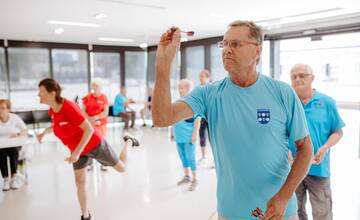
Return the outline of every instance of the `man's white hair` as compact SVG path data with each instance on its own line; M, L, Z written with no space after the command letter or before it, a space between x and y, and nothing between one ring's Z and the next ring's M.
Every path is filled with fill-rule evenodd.
M194 84L191 80L184 78L186 79L182 79L179 81L179 85L184 85L188 86L190 92L193 88L194 86Z
M102 79L98 77L96 77L91 80L91 84L96 84L98 87L103 88L104 84L105 86L105 81Z

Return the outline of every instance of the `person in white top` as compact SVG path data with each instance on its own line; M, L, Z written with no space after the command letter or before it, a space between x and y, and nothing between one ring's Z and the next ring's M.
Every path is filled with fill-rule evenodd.
M11 106L11 102L6 99L0 99L0 138L13 138L22 136L27 134L27 128L25 124L19 116L10 112ZM4 179L3 190L4 191L11 189L16 189L20 188L20 183L16 177L18 161L19 154L18 153L21 147L22 146L16 147L4 148L0 149L0 167L1 173ZM11 175L9 178L7 159L9 156L10 162Z

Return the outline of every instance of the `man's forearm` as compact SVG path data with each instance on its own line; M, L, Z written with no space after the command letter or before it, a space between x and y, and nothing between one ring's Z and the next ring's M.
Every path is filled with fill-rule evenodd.
M294 162L293 162L291 170L284 184L280 190L278 194L282 194L285 198L290 199L290 198L297 187L306 175L310 167L313 156L313 147L310 139L308 135L299 145L297 148L298 148Z
M326 146L327 149L331 148L333 146L339 142L339 141L342 137L343 133L341 129L331 134L326 142L323 146Z
M171 104L170 81L170 64L164 64L161 62L157 61L156 68L156 77L154 89L153 93L152 106L152 115L155 126L166 126L169 124L169 120L171 113Z

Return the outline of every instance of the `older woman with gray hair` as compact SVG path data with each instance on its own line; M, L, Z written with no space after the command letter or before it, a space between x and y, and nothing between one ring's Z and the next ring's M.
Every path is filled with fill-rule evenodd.
M83 111L85 115L95 129L99 131L103 138L105 138L107 133L107 128L106 126L108 121L109 105L108 99L106 95L102 93L102 89L104 82L101 78L94 78L91 83L91 92L85 96L82 100L83 106ZM106 172L107 168L105 166L101 165L101 170ZM93 169L93 164L89 165L89 170Z

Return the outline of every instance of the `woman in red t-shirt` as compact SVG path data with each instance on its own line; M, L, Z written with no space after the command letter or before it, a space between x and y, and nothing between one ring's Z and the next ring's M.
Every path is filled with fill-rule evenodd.
M50 106L49 113L53 125L45 129L42 133L37 135L40 144L45 134L52 132L57 136L70 151L72 153L65 160L73 165L75 176L78 197L82 213L81 220L88 220L92 218L88 210L87 203L87 194L85 185L86 181L86 168L93 157L103 165L112 167L119 172L124 172L126 167L128 147L131 146L138 146L139 142L134 138L128 135L123 136L125 144L119 156L118 157L105 140L96 129L94 129L89 121L84 115L78 105L62 97L61 96L61 87L54 79L44 79L39 84L39 91L40 103L45 104Z
M87 117L87 118L94 127L100 132L103 137L105 137L107 133L107 130L106 125L108 121L109 107L108 99L106 95L101 92L102 86L100 79L94 79L91 84L91 89L93 90L82 99L83 103L83 109Z
M92 91L88 94L82 99L83 103L83 111L87 118L90 122L94 128L98 130L103 138L105 138L107 133L107 128L106 126L108 121L109 107L108 100L106 95L101 93L102 86L101 79L94 79L91 84ZM107 170L106 166L101 165L102 172ZM88 169L90 170L94 167L92 162Z

